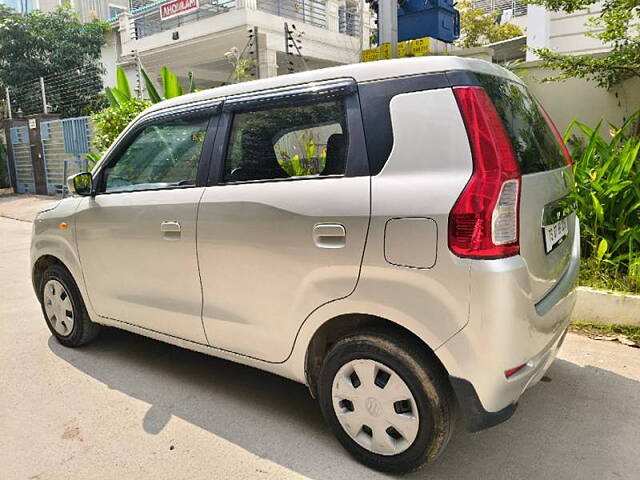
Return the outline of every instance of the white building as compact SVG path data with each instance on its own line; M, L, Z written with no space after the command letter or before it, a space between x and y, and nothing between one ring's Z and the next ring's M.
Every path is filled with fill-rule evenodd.
M43 12L49 12L54 10L64 3L70 4L73 9L78 12L81 20L85 22L89 21L95 18L102 20L106 20L127 9L129 5L129 0L33 0L0 0L0 4L4 4L19 13L28 13L34 10L39 10Z
M167 65L186 84L188 73L192 72L200 89L231 82L232 67L224 54L235 47L246 56L255 51L250 43L250 30L258 27L257 56L261 78L289 73L292 61L294 70L312 69L339 64L358 62L361 47L368 48L370 34L368 8L363 24L357 0L167 0L148 2L138 0L132 9L112 20L113 31L107 45L103 50L103 62L107 68L106 85L115 83L115 66L120 65L135 82L138 62L157 79L162 66ZM293 30L295 42L287 41L285 33L285 23Z
M500 9L502 19L520 26L524 33L523 37L488 46L485 50L485 55L497 62L518 58L525 61L519 71L525 81L536 96L540 98L558 126L562 131L574 118L593 126L602 119L617 125L621 125L628 116L640 108L640 80L630 79L609 90L598 87L595 82L574 78L561 82L543 83L542 79L555 76L559 73L543 67L531 48L547 48L559 53L573 55L605 55L611 48L596 38L585 35L593 28L588 25L589 18L600 13L600 6L596 4L587 9L570 13L549 11L543 7L535 5L528 5L522 0L473 0L472 6L491 10Z
M523 31L526 37L526 47L539 48L546 47L561 54L597 54L606 52L610 49L597 39L584 35L591 29L586 25L590 16L596 15L601 11L597 3L589 9L570 13L550 11L541 6L535 5L527 5L524 0L472 0L472 6L490 11L497 10L501 12L501 21L506 21L518 25ZM529 50L526 54L527 61L536 60L535 54ZM524 51L521 56L526 56Z

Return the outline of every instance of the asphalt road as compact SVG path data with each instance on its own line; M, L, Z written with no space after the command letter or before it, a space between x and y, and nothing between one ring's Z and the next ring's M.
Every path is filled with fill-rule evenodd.
M384 477L356 463L339 446L321 420L320 411L303 386L269 374L123 332L108 329L96 342L81 349L65 349L50 336L31 288L28 270L30 223L0 217L0 479L187 479L267 478L372 479ZM478 434L467 434L459 427L446 452L436 463L408 477L418 479L639 479L640 472L640 351L611 342L596 341L570 334L548 375L551 381L538 384L525 395L515 416L506 423Z

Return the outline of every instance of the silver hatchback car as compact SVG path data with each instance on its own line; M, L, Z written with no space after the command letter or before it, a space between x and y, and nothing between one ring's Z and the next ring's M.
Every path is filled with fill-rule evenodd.
M389 472L407 472L436 459L449 441L457 412L462 414L469 430L476 431L504 422L514 413L520 395L543 376L562 344L574 303L579 260L579 225L568 196L573 185L570 156L547 114L517 77L500 67L482 61L452 57L430 57L344 66L220 87L156 104L132 122L92 171L69 178L70 197L36 216L31 251L33 285L51 333L64 345L75 348L94 339L104 324L272 372L308 385L327 422L345 448L366 465Z

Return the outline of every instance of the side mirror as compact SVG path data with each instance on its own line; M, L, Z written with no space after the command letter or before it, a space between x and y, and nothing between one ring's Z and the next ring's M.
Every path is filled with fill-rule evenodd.
M74 195L87 196L91 195L92 191L92 177L91 173L87 172L83 172L71 176L67 178L67 187L69 192Z

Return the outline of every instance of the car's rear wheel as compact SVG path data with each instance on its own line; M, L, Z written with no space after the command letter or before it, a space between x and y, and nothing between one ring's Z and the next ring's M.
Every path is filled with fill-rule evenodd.
M318 395L323 415L341 443L358 460L375 469L395 473L403 473L412 471L437 458L447 444L453 429L455 405L451 388L442 369L422 345L405 336L383 331L374 330L348 336L335 344L327 354L321 370L318 385Z
M40 282L40 298L43 312L47 325L51 332L60 343L69 347L75 347L83 345L94 339L100 331L100 326L90 320L80 293L74 280L66 269L58 265L52 265L46 269Z

